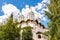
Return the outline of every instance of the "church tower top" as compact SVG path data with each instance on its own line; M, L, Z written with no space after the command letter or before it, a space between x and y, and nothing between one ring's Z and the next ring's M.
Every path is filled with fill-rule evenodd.
M30 7L30 12L32 12L32 7Z

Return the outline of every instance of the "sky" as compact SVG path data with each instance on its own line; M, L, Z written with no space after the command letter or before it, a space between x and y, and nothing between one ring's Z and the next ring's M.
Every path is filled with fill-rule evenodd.
M6 19L10 16L13 11L14 15L13 13L14 17L14 18L18 18L21 13L26 16L30 11L30 7L32 10L35 14L35 15L39 15L39 17L42 19L40 20L43 25L47 28L48 28L47 22L48 24L49 20L47 16L45 16L44 10L48 11L48 9L46 5L46 4L50 4L50 1L48 0L0 0L0 22L2 22L6 21ZM37 17L37 16L36 16L36 17Z

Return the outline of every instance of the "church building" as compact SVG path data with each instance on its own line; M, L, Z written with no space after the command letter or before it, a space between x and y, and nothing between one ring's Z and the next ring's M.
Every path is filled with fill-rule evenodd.
M40 22L39 23L40 19L39 17L35 18L35 16L34 12L30 11L32 12L29 12L26 18L25 17L22 13L19 17L19 23L21 24L19 24L21 28L23 28L27 26L31 26L32 27L33 39L34 40L47 40L48 37L43 34L45 32L49 30L45 28L44 25L43 26ZM37 16L38 16L38 15L37 14Z

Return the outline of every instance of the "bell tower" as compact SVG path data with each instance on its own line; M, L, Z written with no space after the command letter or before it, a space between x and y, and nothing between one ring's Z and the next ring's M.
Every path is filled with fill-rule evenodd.
M28 19L33 20L34 20L34 14L32 10L32 8L30 8L30 12L28 14Z
M24 15L21 13L19 17L19 21L22 22L20 21L24 20Z

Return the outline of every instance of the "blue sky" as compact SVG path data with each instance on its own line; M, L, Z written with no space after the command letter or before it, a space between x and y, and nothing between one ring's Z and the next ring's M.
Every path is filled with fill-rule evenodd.
M8 4L9 3L15 5L18 9L22 10L21 9L25 7L25 5L33 6L38 5L36 4L42 1L43 0L26 0L28 1L24 0L1 0L0 3L0 9L1 11L2 4L3 6L6 2ZM0 16L4 14L0 11L0 15Z
M31 6L36 7L34 6L39 5L37 4L42 2L42 0L0 0L0 16L3 16L4 14L4 12L2 10L2 6L6 4L12 4L17 7L17 10L18 8L21 12L23 8L25 8L26 5L29 5L29 8ZM45 17L46 19L46 21L43 21L42 19L41 23L46 27L48 27L47 24L49 22L47 17ZM43 13L40 12L40 10L42 10L44 8L45 10L46 5L42 3L43 4L42 8L38 10L36 10L36 11L41 13L42 14L44 15L44 11ZM47 4L47 1L45 0L46 2Z

